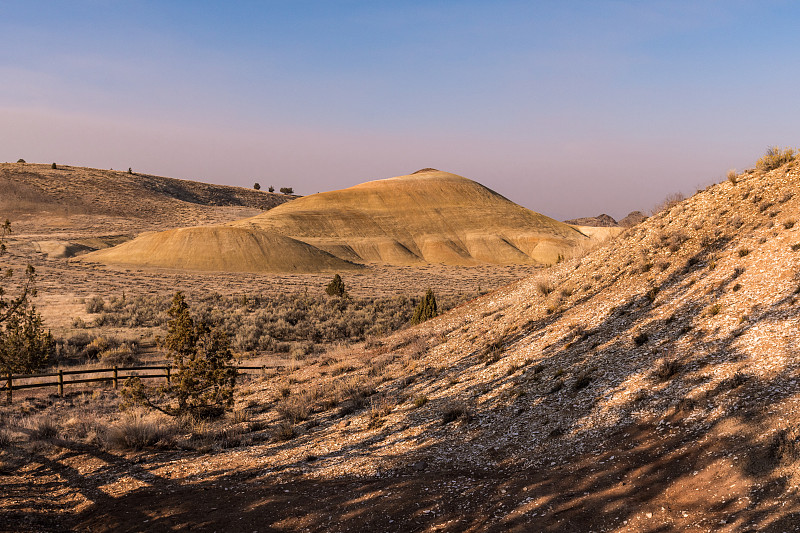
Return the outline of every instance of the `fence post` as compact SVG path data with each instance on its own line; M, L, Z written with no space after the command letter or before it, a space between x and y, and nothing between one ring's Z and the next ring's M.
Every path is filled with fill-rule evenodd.
M168 366L167 366L165 370L165 374L166 382L169 386L170 383L170 373L171 375L170 368L172 367Z
M115 365L113 368L113 385L115 389L118 389L118 367Z
M11 372L7 372L7 399L8 405L12 403L13 380Z
M63 370L59 368L58 373L58 386L59 396L63 396L64 394L64 389Z

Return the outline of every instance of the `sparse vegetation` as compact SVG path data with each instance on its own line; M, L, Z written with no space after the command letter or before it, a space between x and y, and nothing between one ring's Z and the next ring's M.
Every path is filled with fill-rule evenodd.
M782 148L775 146L771 146L766 151L765 155L756 162L756 169L766 172L780 167L789 162L793 161L796 156L796 151L791 148Z
M293 188L291 187L282 187L281 189L280 187L280 192L286 195L294 194L293 193Z
M682 365L677 359L672 359L668 358L661 361L661 363L656 367L655 375L658 380L663 382L668 380L680 372Z

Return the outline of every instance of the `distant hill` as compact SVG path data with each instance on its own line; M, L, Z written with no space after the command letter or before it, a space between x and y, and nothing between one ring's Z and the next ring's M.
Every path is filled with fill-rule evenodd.
M424 169L409 175L367 182L350 188L311 195L252 218L233 223L238 226L258 228L279 233L311 244L344 259L361 262L380 262L394 264L436 263L454 264L505 263L530 263L547 264L571 255L574 249L590 241L585 235L565 224L520 206L478 183L457 175L432 169Z
M564 221L565 223L573 225L597 227L613 227L619 225L615 219L605 213L594 217L586 217L568 220Z
M143 229L154 229L207 222L220 222L244 217L279 205L296 197L237 187L211 184L143 174L60 165L54 170L50 165L5 163L0 165L0 217L23 222L35 216L39 222L48 217L70 217L73 223L89 224L86 217L104 217L105 223L113 226L115 221L126 220L125 226ZM224 215L226 209L235 216Z
M645 214L640 211L633 211L625 217L619 221L619 225L625 227L629 227L633 226L642 222L648 218Z

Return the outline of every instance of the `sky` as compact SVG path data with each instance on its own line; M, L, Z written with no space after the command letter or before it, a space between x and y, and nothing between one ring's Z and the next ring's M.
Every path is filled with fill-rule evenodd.
M800 3L788 1L402 1L128 1L116 0L0 1L0 161L25 161L120 169L220 184L293 187L297 194L311 194L433 167L473 179L526 207L561 220L606 213L619 219L634 210L648 211L672 192L688 194L723 179L728 169L751 168L769 145L800 146L800 59Z

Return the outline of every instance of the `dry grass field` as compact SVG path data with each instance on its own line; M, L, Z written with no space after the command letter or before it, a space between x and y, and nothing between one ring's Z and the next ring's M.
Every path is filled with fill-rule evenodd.
M68 389L63 397L43 391L0 410L0 477L3 528L16 531L168 531L182 529L241 531L635 531L795 531L800 520L800 367L797 360L800 282L800 167L792 159L781 166L748 171L669 207L584 255L541 270L528 267L370 267L343 277L353 299L419 295L429 286L443 298L470 300L421 325L310 350L250 354L269 367L265 373L241 377L234 410L217 420L176 419L140 410L119 411L119 393L108 385ZM211 274L183 271L112 268L65 259L50 259L28 247L23 233L16 234L14 262L33 261L41 275L41 307L58 335L105 331L89 308L99 295L103 308L137 295L158 297L185 289L189 303L199 310L210 293L220 293L227 320L260 313L269 293L320 294L332 275ZM75 316L91 327L74 328Z

